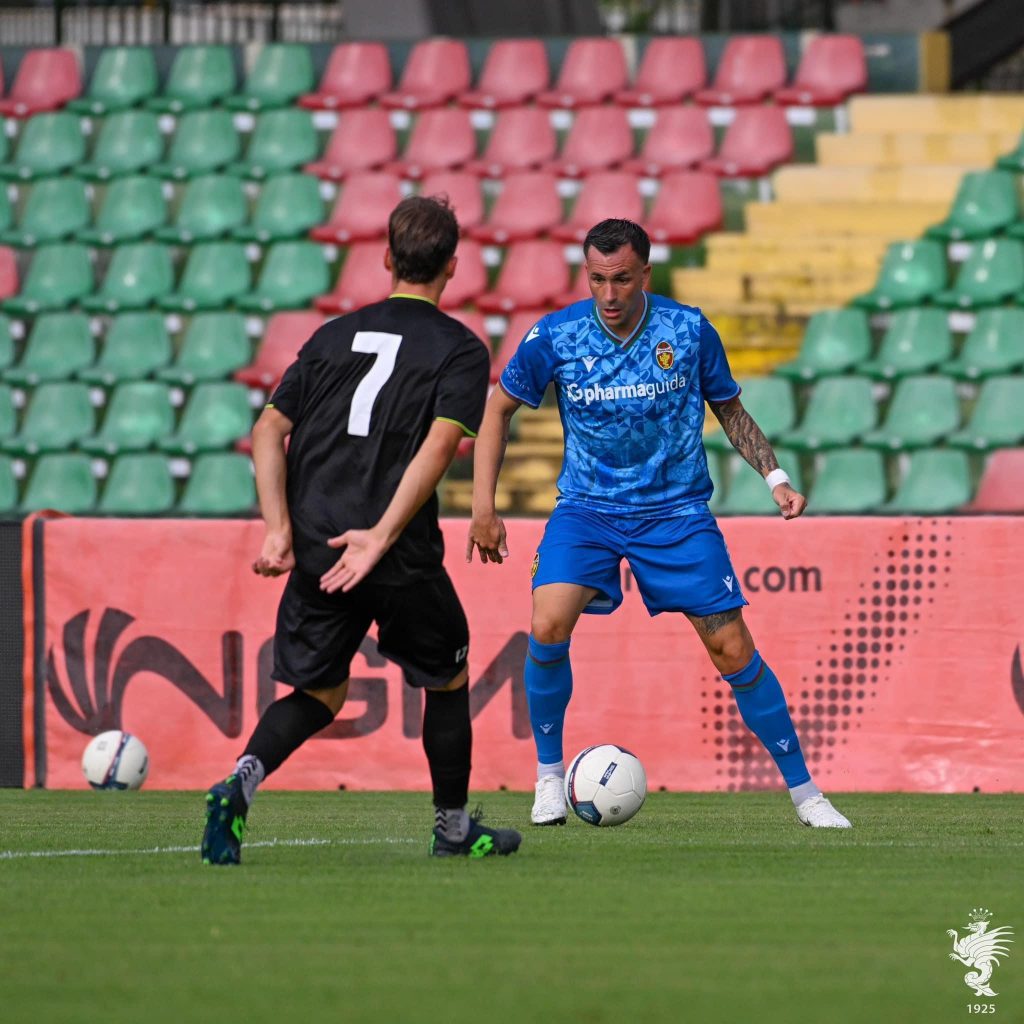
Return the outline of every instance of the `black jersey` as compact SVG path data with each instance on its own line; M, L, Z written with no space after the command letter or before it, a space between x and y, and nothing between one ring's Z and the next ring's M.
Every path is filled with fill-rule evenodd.
M425 300L394 296L322 325L302 348L296 362L287 370L269 403L294 423L287 454L287 496L293 531L293 547L299 571L320 575L336 562L341 552L327 546L326 540L347 530L373 527L388 506L405 471L437 418L455 422L470 437L479 429L487 394L490 361L487 349L472 332ZM436 493L419 509L367 579L395 585L441 573L444 550Z

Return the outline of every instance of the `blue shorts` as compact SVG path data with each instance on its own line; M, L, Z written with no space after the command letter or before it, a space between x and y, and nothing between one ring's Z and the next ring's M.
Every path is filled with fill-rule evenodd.
M670 517L646 518L614 516L560 503L551 514L534 561L533 588L553 583L570 583L598 589L599 593L584 610L593 614L610 614L623 600L620 575L620 562L625 557L650 616L665 612L682 612L699 618L746 605L722 535L713 516L707 512Z

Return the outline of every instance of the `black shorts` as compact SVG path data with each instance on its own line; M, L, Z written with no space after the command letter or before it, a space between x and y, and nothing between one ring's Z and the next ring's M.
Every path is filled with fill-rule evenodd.
M328 594L319 589L319 577L295 571L291 572L279 605L275 637L273 678L302 690L336 687L350 676L350 663L374 621L378 628L378 648L381 654L402 668L406 683L413 687L441 688L453 680L467 664L468 626L463 608L447 573L399 587L362 582L352 592Z

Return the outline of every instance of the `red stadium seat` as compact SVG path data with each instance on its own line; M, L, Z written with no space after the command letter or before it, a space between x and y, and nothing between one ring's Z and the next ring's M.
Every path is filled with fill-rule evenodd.
M510 313L523 308L535 308L553 304L555 297L566 291L569 285L569 270L560 244L549 240L527 240L510 245L493 291L482 294L476 304L485 311Z
M456 253L458 260L455 273L446 286L441 298L441 306L447 310L461 307L474 301L488 287L488 277L480 244L474 240L465 238L460 241Z
M975 498L962 510L971 512L1004 513L1024 513L1024 448L996 450L988 459Z
M577 270L570 288L565 292L555 298L554 307L563 307L585 299L589 300L593 297L589 283L589 278L586 265L582 264Z
M775 101L783 105L834 106L841 104L853 93L866 90L868 77L863 41L858 37L846 35L821 35L811 39L804 53L792 85L776 90Z
M363 42L337 44L333 49L317 91L300 97L299 105L307 109L343 109L363 106L391 88L392 80L390 61L386 46L380 43Z
M18 274L15 250L5 246L0 246L0 301L17 295L19 288Z
M625 162L624 169L649 177L659 177L668 172L688 169L695 166L714 153L714 132L706 113L702 108L693 106L672 106L658 109L657 119L648 132L639 156Z
M617 40L605 38L580 38L570 43L554 89L539 93L537 100L541 105L548 107L574 108L603 102L628 85L628 74L623 48Z
M395 158L397 150L396 136L387 111L377 108L367 108L348 111L342 114L321 159L305 165L304 170L320 178L335 181L342 180L353 172L374 169Z
M467 110L456 108L434 108L423 111L417 118L402 158L387 165L387 169L406 178L418 179L433 171L457 168L473 159L476 153L476 136Z
M482 157L469 163L466 170L487 178L499 178L513 171L532 169L549 162L555 158L557 147L557 138L547 111L534 107L521 107L510 109L499 113Z
M471 230L472 238L500 245L545 234L561 221L563 212L562 200L558 193L557 179L552 173L541 171L525 171L509 175L504 181L502 189L485 223Z
M70 100L80 96L82 84L77 55L69 49L52 48L31 50L24 57L19 67L7 98L0 101L0 114L20 118L29 117L38 113L57 110Z
M724 50L711 88L698 91L695 98L698 103L708 106L735 106L760 102L785 83L786 75L785 57L781 41L777 36L738 36L730 39Z
M357 172L345 180L327 223L311 230L310 237L316 241L346 245L352 242L386 237L389 215L402 196L400 180L397 176L381 172Z
M523 339L537 322L546 314L548 308L530 308L519 310L510 316L506 330L493 355L491 365L491 381L496 384L505 367Z
M537 39L509 39L496 42L489 51L476 89L468 91L458 98L460 104L469 108L488 109L499 109L522 104L531 100L549 85L550 73L546 50L542 41Z
M792 158L794 150L793 136L783 108L775 106L757 106L739 109L724 136L718 155L701 162L701 169L729 178L742 178L761 177Z
M577 114L564 144L561 156L549 165L554 172L562 176L574 178L583 177L595 171L609 168L622 163L633 155L634 138L625 109L613 106L595 106L582 108Z
M385 245L379 241L354 243L349 249L334 288L331 292L314 300L317 309L330 314L344 313L385 299L391 292L392 283L391 276L384 266Z
M466 45L459 40L437 38L424 40L415 45L405 64L398 88L393 92L384 93L379 99L384 107L411 110L421 110L442 105L468 90L471 82L470 62Z
M653 39L644 50L640 66L632 86L617 93L614 100L625 107L647 107L676 104L691 96L706 85L707 71L703 47L699 39L691 37L677 37L667 36Z
M446 195L456 215L463 234L482 222L484 215L484 205L479 179L474 175L465 171L441 171L430 174L423 179L420 188L420 195L431 196Z
M325 321L320 312L305 310L277 312L269 320L261 343L252 364L237 371L233 378L251 387L272 390L288 367L296 358L300 348Z
M571 215L566 223L557 227L551 232L552 237L559 240L582 243L587 233L597 222L611 217L627 219L642 224L644 217L643 200L639 192L637 176L623 171L597 172L585 179Z
M691 244L705 233L721 226L723 213L718 180L714 175L702 172L677 172L663 178L646 226L648 233L654 242L670 244Z
M485 345L490 352L491 345L484 314L477 310L455 309L446 309L447 314L457 320L473 332Z

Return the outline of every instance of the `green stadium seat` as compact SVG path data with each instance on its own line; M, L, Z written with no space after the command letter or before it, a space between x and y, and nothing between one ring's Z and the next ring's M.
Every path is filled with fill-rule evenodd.
M808 512L815 514L839 514L854 515L879 511L885 502L887 494L885 458L879 451L865 448L841 448L821 453L818 457L813 486L808 497Z
M14 364L16 353L14 339L12 335L10 319L4 314L0 314L0 372ZM0 434L5 432L0 428Z
M123 451L140 451L151 448L160 438L171 435L174 428L174 414L169 385L154 381L129 381L117 385L111 394L101 428L96 434L80 440L79 446L87 452L114 456Z
M8 137L5 131L0 131L0 165L4 164L7 161L9 153L9 146Z
M781 443L802 452L848 446L877 423L877 408L870 379L858 376L825 377L813 387L799 428L780 437Z
M31 316L45 311L62 309L71 306L93 291L94 284L93 267L88 248L76 242L66 243L52 243L38 247L33 254L24 282L19 294L1 303L4 310L17 316Z
M245 514L252 511L257 500L251 463L248 457L237 453L203 454L193 461L192 471L177 509L178 513L197 516L228 516Z
M167 206L162 183L157 179L142 175L133 175L113 180L107 186L94 226L78 232L78 239L90 245L107 247L140 240L158 230L167 221Z
M0 442L0 448L11 454L28 455L66 450L79 440L95 432L95 413L90 400L89 390L85 383L62 381L42 383L32 392L20 431Z
M191 392L176 432L160 441L158 446L163 450L172 453L189 455L226 448L250 432L252 424L252 410L249 403L248 389L244 385L234 382L209 382L198 384Z
M853 308L821 310L810 317L798 356L794 361L777 366L775 373L799 381L812 381L821 376L848 372L870 357L873 344L866 312Z
M969 172L963 178L949 214L945 220L927 229L927 236L952 241L984 239L1003 231L1019 218L1020 206L1014 176L1005 170Z
M50 312L39 316L33 322L22 356L17 365L3 372L3 379L14 386L33 387L44 381L63 380L74 375L79 370L92 363L95 357L95 345L87 315L81 312Z
M741 400L744 406L770 440L793 428L797 416L792 385L788 380L778 377L752 377L739 380L742 390ZM707 449L723 452L731 452L733 448L724 431L719 429L705 435L704 444Z
M62 111L36 115L25 122L19 138L13 159L0 165L0 179L26 181L64 173L84 161L86 148L78 117L73 114Z
M17 429L17 415L12 387L5 384L0 384L0 439L5 439L14 435Z
M930 370L942 362L951 358L953 353L953 341L944 310L931 307L901 309L892 314L889 326L884 334L876 359L865 362L858 367L858 372L882 380L891 380Z
M1010 299L1024 287L1024 242L1009 238L992 238L976 243L967 259L963 264L952 288L938 292L933 297L935 302L945 307L967 309L996 305Z
M109 387L122 381L137 380L147 377L170 363L172 356L172 342L162 315L159 311L131 311L119 314L112 319L107 330L99 359L95 364L78 372L78 378L87 382Z
M133 242L115 248L100 291L84 299L82 303L87 310L95 312L117 313L123 310L146 308L171 291L173 287L174 273L169 249L160 242Z
M118 516L158 516L171 511L175 500L175 487L167 458L161 454L134 452L117 456L112 462L99 502L97 511L103 514Z
M234 162L227 167L228 172L251 179L260 180L281 172L295 170L305 164L316 160L320 152L320 143L309 112L295 108L266 111L258 118L243 159L231 158Z
M165 140L161 132L157 115L151 111L139 110L122 110L103 120L90 160L73 168L75 173L90 180L104 181L121 176L138 173L160 161L164 154Z
M989 377L980 388L970 417L964 428L950 435L946 440L949 445L979 452L987 452L997 448L1018 446L1024 439L1024 375Z
M927 515L951 512L970 500L972 493L972 483L968 455L960 450L926 448L911 453L905 474L892 499L883 509L887 513L910 515Z
M168 179L180 180L215 171L237 159L241 149L241 143L230 113L222 109L192 110L181 117L167 159L152 166L149 173Z
M999 307L979 310L973 327L965 340L958 356L940 367L942 373L964 380L977 380L989 376L1003 374L1024 368L1024 309L1009 307Z
M55 177L38 180L29 190L17 226L0 233L0 242L28 249L44 243L58 241L74 235L89 224L92 218L91 207L84 182L70 177Z
M18 507L18 486L14 471L14 462L9 456L0 456L0 513L11 513Z
M224 104L231 109L257 111L293 105L300 95L312 90L314 83L314 71L309 49L304 44L264 44L259 53L254 65L247 77L241 94L227 97Z
M728 481L725 497L719 507L718 515L781 515L762 476L745 462L741 455L737 453L726 458L726 474ZM799 459L796 453L785 448L776 448L776 454L780 467L789 474L793 488L802 491L802 476Z
M874 289L853 299L855 306L876 311L882 311L920 305L945 286L947 280L946 261L944 246L934 238L909 242L897 242L888 246Z
M235 176L220 174L206 174L190 179L185 187L173 224L157 231L156 236L159 240L185 245L219 238L244 224L248 216L248 205L242 182Z
M1002 156L997 160L997 167L1009 171L1019 174L1024 173L1024 134L1022 134L1015 149L1009 153Z
M235 312L218 311L202 313L192 318L187 329L177 358L173 364L159 371L157 376L162 380L190 387L198 382L212 380L223 380L250 362L251 348L243 315Z
M108 47L103 50L95 67L86 95L68 102L67 109L76 113L97 117L116 111L136 106L154 96L158 89L157 69L153 50L148 47Z
M864 435L861 442L869 446L892 451L929 447L960 426L961 416L954 381L948 377L936 375L922 375L903 378L896 385L886 417L879 428Z
M235 61L230 48L226 46L187 46L178 50L162 95L156 96L147 101L147 106L154 110L177 114L213 106L233 92L236 85Z
M208 241L191 247L177 291L160 297L159 304L162 309L186 312L217 309L228 304L251 288L251 273L244 246L236 241Z
M6 188L0 188L0 239L6 233L13 223L14 217L13 209L10 197Z
M256 312L271 312L287 309L300 309L310 306L313 298L326 292L330 286L329 268L320 245L309 241L284 241L273 244L268 250L255 291L236 299L239 308Z
M234 238L266 244L271 242L306 236L312 228L322 223L325 213L319 180L311 176L297 173L283 173L269 178L263 185L249 224L237 227L231 232Z
M89 513L95 508L97 494L97 484L92 472L90 457L79 453L45 454L37 460L27 483L21 505L22 511L26 512L51 509L71 514Z

